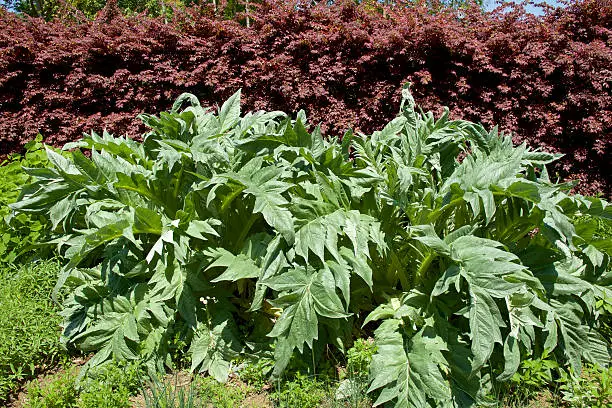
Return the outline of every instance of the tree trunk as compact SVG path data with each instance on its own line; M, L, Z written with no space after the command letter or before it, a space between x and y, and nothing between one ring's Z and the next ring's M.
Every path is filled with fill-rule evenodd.
M246 24L247 28L250 28L250 24L249 7L249 0L245 0L245 6L246 20Z

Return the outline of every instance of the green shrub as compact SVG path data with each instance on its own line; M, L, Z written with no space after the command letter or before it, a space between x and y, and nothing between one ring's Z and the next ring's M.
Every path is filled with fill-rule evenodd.
M60 263L52 260L24 265L18 269L4 266L0 269L0 401L5 400L10 392L15 391L21 382L66 358L66 354L59 342L60 335L59 324L61 320L56 306L51 299L51 291L56 281Z
M608 364L611 356L594 303L612 293L608 272L612 250L608 240L592 239L596 225L575 221L583 216L612 219L612 207L603 199L568 194L573 184L554 184L545 169L558 156L512 144L511 137L469 122L417 111L408 88L404 88L401 114L382 129L366 137L346 133L342 139L324 139L316 126L310 133L302 111L294 121L279 112L240 114L239 92L223 104L216 115L201 106L193 95L183 94L168 113L140 116L151 129L141 142L96 133L64 148L74 150L66 157L48 149L49 168L29 172L35 179L11 207L21 213L48 216L68 262L63 268L57 285L70 291L64 310L64 338L87 352L97 352L87 365L92 368L109 360L142 360L150 371L163 371L171 362L173 341L178 338L186 343L192 371L205 372L219 381L227 381L236 357L274 355L273 377L280 378L293 360L320 373L326 353L341 352L356 333L373 334L376 348L370 367L368 391L378 405L412 406L467 406L484 401L495 385L510 380L527 356L535 360L545 355L578 372L584 362ZM90 159L80 149L92 151Z
M42 138L39 134L36 139L26 144L26 152L24 156L18 155L13 155L0 164L0 264L16 262L21 255L23 259L25 253L31 256L35 254L39 259L45 259L50 253L48 249L42 248L32 248L32 246L46 239L49 233L48 223L46 217L21 214L12 216L8 205L14 202L18 197L23 186L32 181L31 177L24 171L22 167L38 168L45 167L48 163L45 151L41 142Z

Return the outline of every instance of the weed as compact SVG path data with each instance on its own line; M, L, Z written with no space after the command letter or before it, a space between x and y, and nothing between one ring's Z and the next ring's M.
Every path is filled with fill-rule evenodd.
M279 407L285 408L310 408L318 407L327 399L329 399L328 387L325 383L313 377L306 376L298 372L291 381L279 382L277 388L273 394L273 400L277 403Z
M134 363L128 364L119 364L111 363L98 368L88 374L88 378L84 383L79 398L78 404L79 408L129 408L132 406L129 398L138 392L141 387L140 372L138 365Z
M211 377L206 377L199 380L197 387L199 396L205 407L226 408L231 408L240 406L240 404L253 389L247 385L241 384L226 384L220 383Z
M75 387L75 382L76 376L74 372L65 372L55 378L49 383L43 386L36 382L32 383L28 388L28 399L25 405L28 408L70 408L77 407L77 398L78 394Z
M356 376L363 376L368 374L372 358L376 351L376 347L373 341L364 339L357 339L354 343L353 347L347 351L347 371L349 375Z
M531 400L537 397L552 384L554 383L553 379L559 371L559 365L554 359L549 357L548 353L544 352L539 358L531 358L523 360L519 368L509 381L501 384L497 392L496 399L505 406L514 407L520 407L525 406Z
M581 376L577 376L570 370L569 374L564 372L560 380L562 384L560 388L563 396L563 401L567 402L572 408L608 408L612 407L612 367L604 368L596 364L585 366Z
M553 371L558 369L559 365L556 361L549 359L547 353L543 353L541 358L531 359L527 359L522 362L520 367L510 380L520 388L524 389L526 393L536 392L543 387L552 382L553 378Z
M368 387L369 383L368 374L372 357L376 351L376 348L373 341L364 339L357 339L354 343L353 347L347 351L347 363L346 370L342 370L340 376L341 380L335 393L336 400L344 402L344 406L356 407L371 406L371 401L367 394Z
M273 367L274 361L270 359L262 358L257 360L251 361L244 363L242 367L239 371L239 376L242 381L260 391L269 381L269 377Z

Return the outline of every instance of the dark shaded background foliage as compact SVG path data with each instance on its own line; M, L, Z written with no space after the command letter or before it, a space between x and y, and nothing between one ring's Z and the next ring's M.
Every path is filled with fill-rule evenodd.
M424 108L436 110L448 104L453 117L477 120L515 133L515 140L568 154L556 170L562 175L583 180L582 192L611 194L612 176L612 7L608 2L581 0L566 9L553 10L540 19L515 8L506 13L484 13L478 9L431 12L425 7L391 7L384 18L372 4L339 3L296 10L295 3L265 3L251 13L251 28L214 16L211 6L175 12L172 23L144 16L124 17L111 3L92 21L65 18L46 23L38 19L25 19L0 10L0 155L15 151L41 131L47 142L57 145L80 137L82 131L107 129L112 132L136 135L143 130L135 115L167 108L181 92L193 92L205 104L224 99L242 87L245 108L294 112L304 108L313 123L322 122L326 134L340 134L350 127L369 133L393 118L398 109L401 84L412 80L416 99Z

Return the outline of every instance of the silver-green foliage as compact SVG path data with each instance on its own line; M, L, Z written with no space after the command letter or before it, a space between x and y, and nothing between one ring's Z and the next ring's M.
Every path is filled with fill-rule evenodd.
M186 337L194 371L204 371L221 381L227 379L233 359L242 354L274 353L274 375L281 375L294 352L321 355L325 343L343 351L357 325L375 329L376 351L370 369L370 390L378 405L388 403L401 407L469 406L482 399L493 382L510 379L524 357L546 351L578 371L582 360L606 364L610 361L609 345L597 330L596 299L612 297L609 264L612 244L593 235L594 225L572 219L612 218L612 208L603 200L567 194L570 185L550 183L545 166L557 157L512 144L511 139L474 123L418 112L406 87L400 115L381 130L369 136L346 134L340 139L324 139L317 126L309 133L302 111L295 121L278 112L241 114L237 92L215 113L201 107L194 95L181 95L170 112L141 118L152 129L141 142L96 133L65 147L73 153L67 158L49 150L50 168L28 170L37 180L24 189L14 211L48 215L58 236L53 240L68 259L55 290L68 285L72 292L64 308L64 338L84 350L98 352L88 364L93 367L111 359L144 361L156 370L171 364L169 345L178 332ZM80 150L90 150L90 159Z

